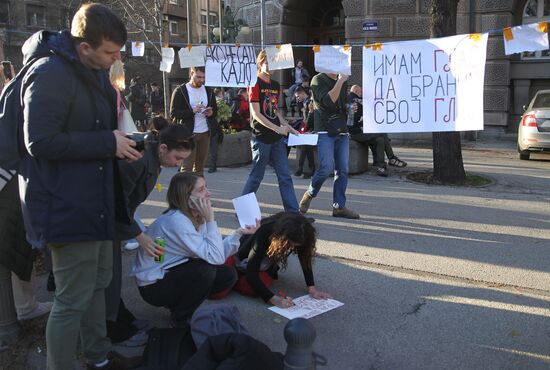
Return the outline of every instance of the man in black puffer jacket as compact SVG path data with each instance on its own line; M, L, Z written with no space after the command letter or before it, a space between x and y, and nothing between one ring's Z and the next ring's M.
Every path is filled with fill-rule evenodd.
M74 16L71 31L55 33L40 31L27 40L23 47L24 63L35 61L24 77L22 88L24 116L24 138L28 154L22 159L19 174L23 212L29 241L36 247L47 247L51 250L56 289L54 303L46 329L48 369L72 369L79 331L83 351L89 368L115 369L127 369L139 366L140 358L127 359L111 351L111 344L106 335L104 290L111 280L112 270L112 241L114 237L116 219L129 222L120 188L115 157L136 160L142 155L133 148L135 142L126 138L117 128L116 94L109 81L106 71L115 61L121 58L120 50L128 38L123 22L105 6L94 3L83 5Z

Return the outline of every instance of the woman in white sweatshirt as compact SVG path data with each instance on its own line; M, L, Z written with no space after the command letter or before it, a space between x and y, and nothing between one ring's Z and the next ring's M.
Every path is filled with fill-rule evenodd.
M168 209L145 232L153 239L159 237L164 239L164 261L158 262L140 248L137 254L131 274L136 278L140 293L144 300L153 306L166 307L171 311L172 326L182 326L186 324L197 307L210 295L222 292L232 287L236 281L237 275L233 267L224 265L225 260L237 252L240 237L244 234L253 234L260 224L235 231L223 240L216 222L210 199L210 195L203 177L189 173L178 173L171 180L167 194ZM162 255L161 250L157 248L157 255Z

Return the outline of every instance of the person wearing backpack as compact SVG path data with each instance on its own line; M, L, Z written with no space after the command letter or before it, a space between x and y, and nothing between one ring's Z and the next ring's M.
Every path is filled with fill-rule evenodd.
M51 32L39 31L29 38L23 46L24 64L36 60L24 75L22 86L24 144L28 154L23 156L19 168L19 181L27 238L35 248L50 248L56 287L54 302L46 329L48 369L73 369L78 338L80 333L81 347L88 369L131 369L141 365L142 357L127 358L113 351L111 343L106 335L104 290L112 278L112 250L116 221L130 223L121 189L116 158L125 158L132 162L142 156L134 147L136 143L117 130L116 94L110 82L106 70L121 57L120 50L128 38L123 22L106 5L91 3L82 6L75 14L70 31Z

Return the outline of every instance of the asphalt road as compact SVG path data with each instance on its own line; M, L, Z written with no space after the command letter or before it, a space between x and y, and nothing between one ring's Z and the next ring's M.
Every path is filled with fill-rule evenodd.
M344 220L331 217L332 180L327 181L318 197L313 200L309 214L315 218L319 236L317 250L319 255L314 264L316 286L345 303L343 307L311 319L318 332L314 350L326 357L330 369L550 369L550 156L534 156L538 160L518 161L513 142L486 143L465 143L463 152L466 171L486 176L494 180L491 185L479 188L432 186L414 183L406 179L406 173L432 169L431 149L403 147L393 148L397 155L410 164L405 169L393 170L389 178L378 177L372 172L351 177L348 186L348 207L360 213L361 220ZM271 312L261 300L248 298L232 293L225 301L238 307L251 334L275 350L285 352L283 329L287 320ZM226 234L238 226L230 200L239 196L251 166L238 168L220 168L218 172L206 176L219 225ZM143 302L132 279L125 278L123 295L127 304L136 316L150 320L157 326L168 326L167 310L152 307ZM257 194L263 215L269 215L282 210L276 177L269 168ZM274 284L274 289L295 297L305 294L305 283L294 256L287 269ZM138 212L147 224L151 222L165 209L164 199L169 181L175 170L162 170L160 181L165 187L161 192L155 191ZM298 201L309 184L308 180L293 178ZM128 271L134 254L125 251L124 264ZM118 348L130 354L136 351Z

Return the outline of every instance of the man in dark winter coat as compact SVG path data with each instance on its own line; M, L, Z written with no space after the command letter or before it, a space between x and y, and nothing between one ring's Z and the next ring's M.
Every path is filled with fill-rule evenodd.
M195 148L190 156L183 163L181 171L196 172L202 176L208 155L210 143L210 137L212 133L219 131L219 125L216 119L217 111L216 99L212 89L204 86L205 78L205 72L204 67L192 67L190 71L190 78L188 83L178 86L172 94L170 116L174 122L185 125L194 135Z
M90 369L127 369L139 366L142 358L125 358L111 351L111 344L106 336L104 290L111 280L112 270L112 242L114 238L116 219L129 221L120 188L115 157L136 160L142 155L132 147L136 144L117 129L116 94L109 81L106 70L121 57L120 50L127 38L125 26L119 18L103 5L91 3L82 6L73 18L71 31L55 33L40 31L27 40L23 48L25 64L37 59L24 77L22 88L24 116L24 138L28 154L21 162L19 177L25 222L29 241L35 246L42 247L46 246L51 250L56 289L53 306L46 329L48 369L72 369L76 350L77 339L80 333L82 351Z
M131 79L129 90L129 94L125 96L128 101L130 113L131 113L132 117L136 123L136 126L143 131L145 131L146 109L146 97L142 87L139 81L139 76Z

